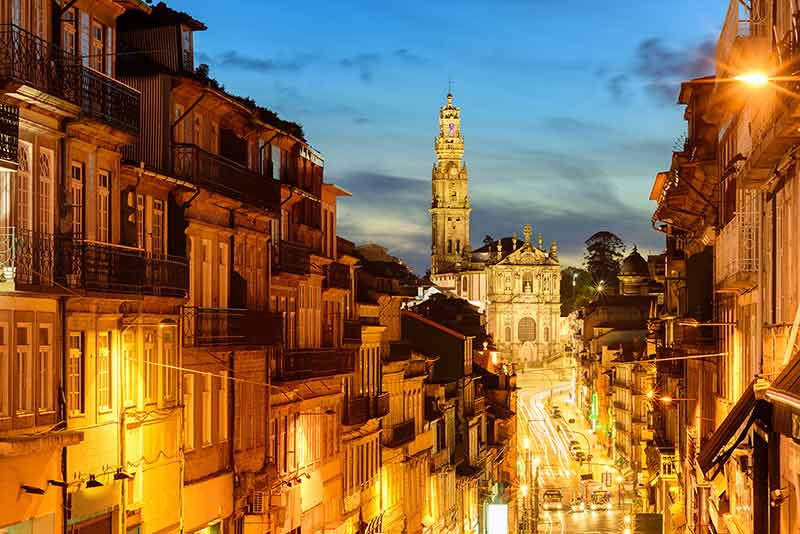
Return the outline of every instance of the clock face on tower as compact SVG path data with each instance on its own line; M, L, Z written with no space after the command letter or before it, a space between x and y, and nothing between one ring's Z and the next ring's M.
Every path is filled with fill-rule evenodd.
M454 137L455 130L455 126L453 122L450 122L449 125L449 131L450 137Z

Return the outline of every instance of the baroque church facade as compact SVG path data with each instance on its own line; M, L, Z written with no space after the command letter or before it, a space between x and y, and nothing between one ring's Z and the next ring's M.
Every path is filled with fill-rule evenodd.
M485 243L483 247L473 250L470 244L470 204L467 167L464 161L464 139L461 133L460 108L453 106L453 94L447 94L447 104L440 109L438 134L435 141L436 162L432 174L431 228L432 232L431 261L431 282L439 288L473 303L486 314L487 331L504 358L519 365L538 367L559 356L560 288L560 269L557 244L554 240L548 249L544 249L541 232L534 243L532 227L525 224L522 240L515 235Z

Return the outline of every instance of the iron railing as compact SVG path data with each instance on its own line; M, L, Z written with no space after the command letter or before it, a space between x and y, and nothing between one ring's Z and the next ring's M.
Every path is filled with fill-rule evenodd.
M304 275L310 273L311 264L310 259L310 249L303 244L286 241L280 241L279 253L276 258L276 270L279 271Z
M0 25L0 83L26 85L70 103L79 105L81 100L81 67L76 57L67 53L36 35L13 24Z
M187 306L183 308L183 337L185 346L259 346L280 344L282 340L282 314L243 309L194 307Z
M415 420L408 420L384 430L383 437L383 445L390 448L396 448L411 442L415 439Z
M19 110L18 106L2 100L0 100L0 162L6 162L14 164L18 163L19 129Z
M16 274L16 235L14 227L4 227L0 229L0 281L3 282L13 281Z
M86 67L81 67L81 110L87 116L105 123L117 129L133 134L139 134L140 108L140 93L119 81Z
M388 414L389 408L389 393L384 393L378 396L365 396L353 398L347 401L346 405L345 420L345 424L350 425L365 424L369 419L382 417Z
M17 285L30 286L53 286L56 277L63 279L56 270L56 255L57 247L66 239L62 236L16 229L12 228L4 229L4 236L13 239L12 247L14 255L14 260L15 281ZM65 263L63 258L61 263Z
M718 285L723 283L730 278L741 274L753 277L759 272L760 244L760 192L756 190L745 190L738 193L737 205L741 208L727 225L720 232L714 248L715 256L715 280Z
M224 157L208 152L192 144L175 144L172 148L172 162L174 175L195 185L266 210L278 211L280 202L280 184Z
M407 378L421 377L427 375L427 364L426 360L420 359L413 359L408 361L404 373L404 377Z
M382 417L386 416L389 412L390 402L390 393L383 393L377 397L375 405L376 407L374 417Z
M348 266L337 262L327 265L326 272L325 287L329 288L350 289L350 270Z
M297 380L311 378L319 378L352 373L355 369L355 353L353 349L333 348L314 348L311 349L288 350L277 356L272 362L273 368L272 376L277 380Z

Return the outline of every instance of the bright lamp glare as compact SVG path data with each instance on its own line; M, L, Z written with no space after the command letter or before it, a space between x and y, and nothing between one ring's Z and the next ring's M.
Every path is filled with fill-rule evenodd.
M491 504L487 506L487 532L502 534L508 534L508 506L505 504Z
M751 86L763 86L769 83L769 78L766 74L759 72L749 72L738 75L733 78L738 81L739 81Z

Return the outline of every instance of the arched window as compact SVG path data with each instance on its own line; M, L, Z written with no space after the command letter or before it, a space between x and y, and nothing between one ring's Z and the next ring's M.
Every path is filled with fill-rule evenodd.
M523 285L522 289L524 293L533 293L533 275L529 270L523 274Z
M536 324L533 318L526 317L521 319L518 324L518 338L520 342L532 341L536 341Z
M505 338L504 336L505 342L510 343L512 340L512 329L510 326L506 326L505 329Z
M548 342L550 341L549 336L550 338L550 334L549 327L545 326L543 332L543 338L544 342Z

